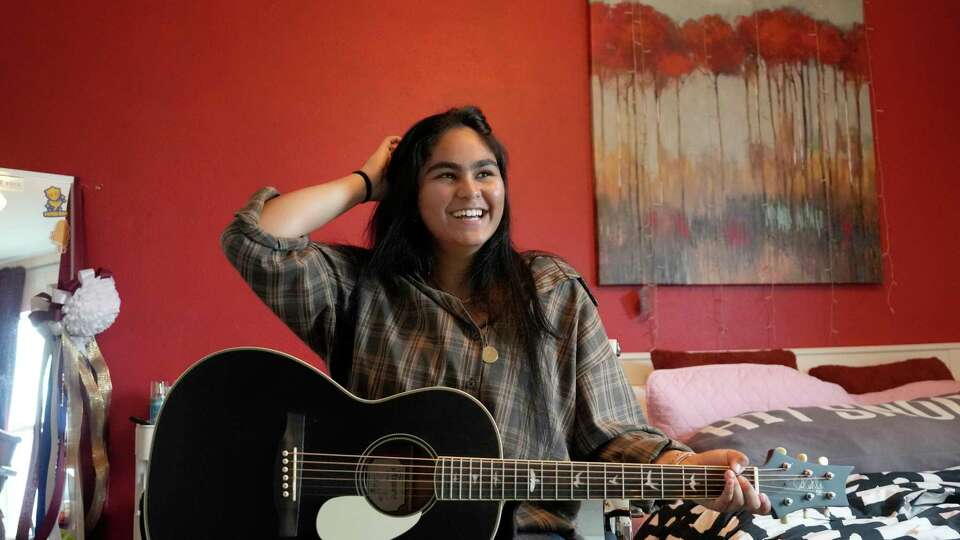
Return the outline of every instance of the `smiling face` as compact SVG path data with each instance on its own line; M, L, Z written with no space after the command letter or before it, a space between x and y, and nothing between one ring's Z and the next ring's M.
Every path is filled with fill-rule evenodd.
M494 155L477 132L467 127L456 127L445 132L437 142L430 157L420 172L419 183L418 207L423 222L433 237L436 248L443 256L472 256L494 233L500 224L503 214L505 191L504 183Z

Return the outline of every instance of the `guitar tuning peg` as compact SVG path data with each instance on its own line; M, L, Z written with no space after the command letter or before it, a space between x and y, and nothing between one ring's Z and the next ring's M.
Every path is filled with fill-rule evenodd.
M825 466L829 465L829 461L827 457L822 456L818 458L818 463L823 466Z
M803 453L798 453L797 456L797 460L801 462L805 462L809 460L807 454Z
M785 525L789 523L789 519L786 515L780 518L780 522Z
M783 447L777 447L775 450L775 452L782 455L786 455L787 454L787 450Z

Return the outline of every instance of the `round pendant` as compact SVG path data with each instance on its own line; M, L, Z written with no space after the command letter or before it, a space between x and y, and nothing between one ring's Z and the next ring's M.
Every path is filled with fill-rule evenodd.
M494 363L498 360L499 356L497 349L492 346L488 345L482 349L481 357L483 362L490 364Z

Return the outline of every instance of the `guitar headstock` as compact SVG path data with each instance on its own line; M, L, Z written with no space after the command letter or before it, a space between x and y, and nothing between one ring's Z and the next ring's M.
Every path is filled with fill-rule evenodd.
M768 453L767 460L759 473L760 491L766 493L772 504L772 514L776 517L782 517L789 513L799 509L809 508L842 507L848 504L845 488L847 477L853 471L853 466L830 466L825 458L820 458L816 463L808 461L806 454L798 454L796 458L788 456L785 449L778 448Z

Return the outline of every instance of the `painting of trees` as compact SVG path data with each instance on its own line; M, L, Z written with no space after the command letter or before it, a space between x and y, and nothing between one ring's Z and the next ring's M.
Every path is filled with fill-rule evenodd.
M882 281L873 138L869 99L869 64L860 0L833 0L827 4L798 1L755 0L756 9L734 0L726 10L720 0L620 2L591 0L591 74L600 282L606 284L876 283Z

